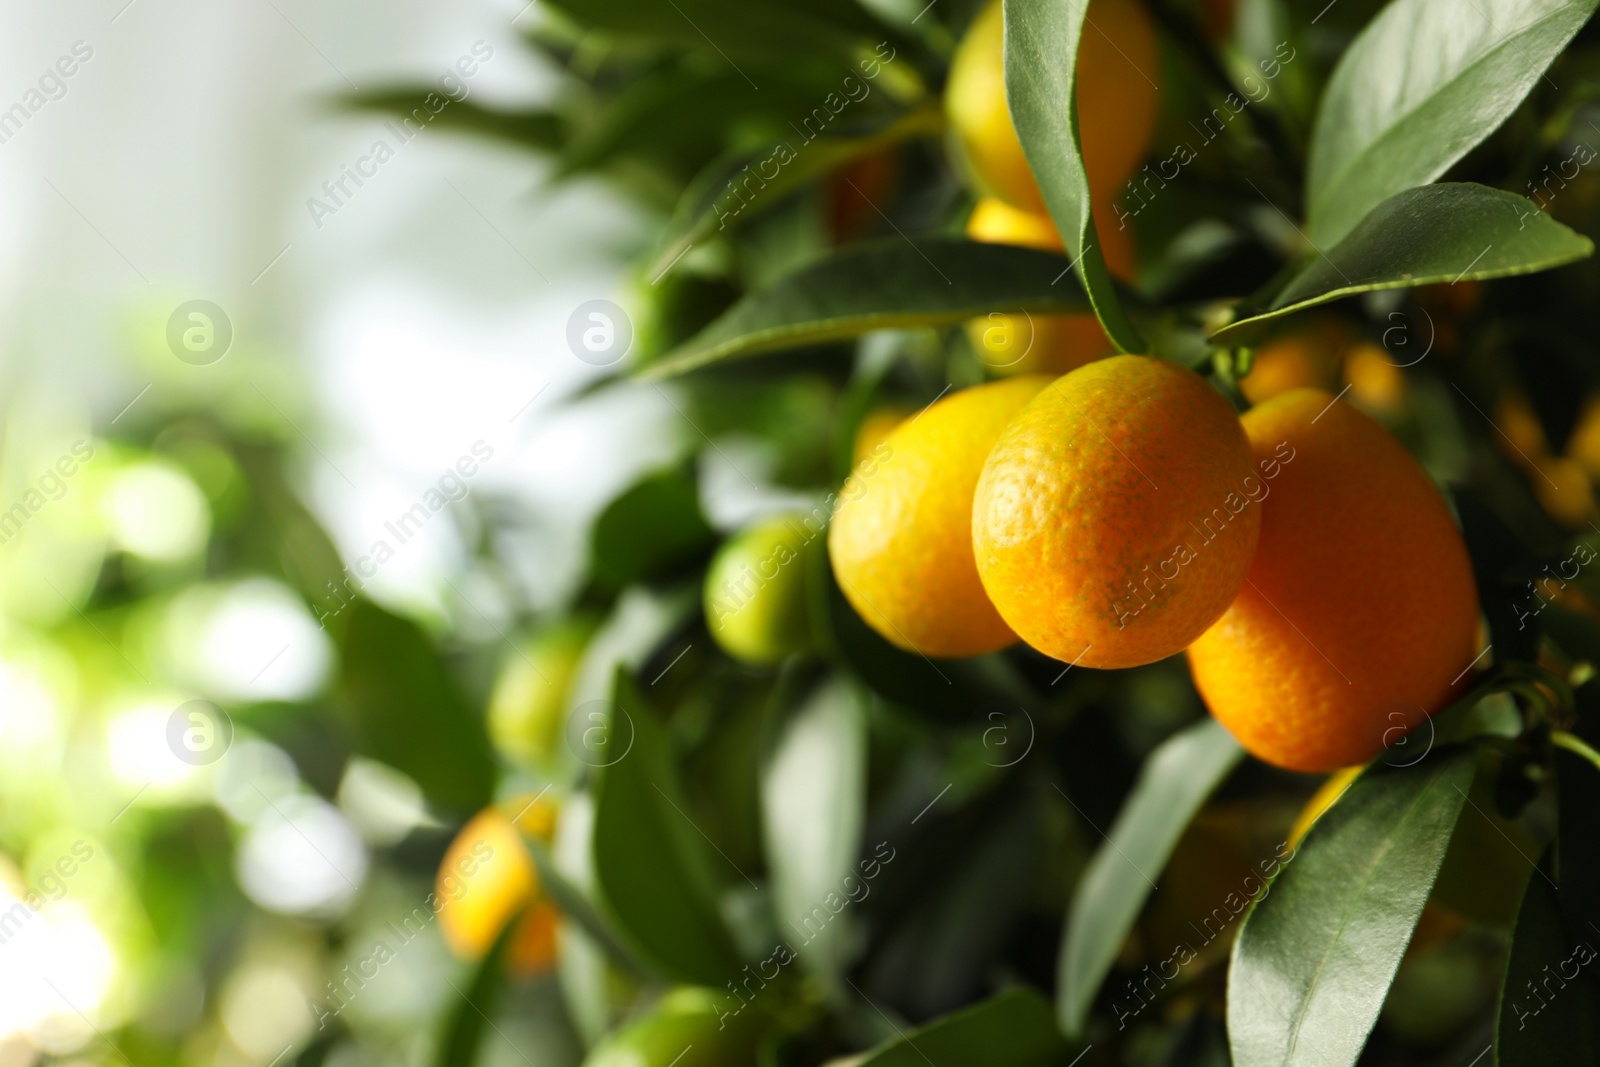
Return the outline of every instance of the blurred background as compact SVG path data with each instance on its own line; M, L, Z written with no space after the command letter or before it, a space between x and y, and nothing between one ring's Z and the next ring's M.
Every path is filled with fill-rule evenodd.
M609 396L577 417L551 417L551 405L600 371L573 358L563 338L568 312L586 299L617 296L620 266L642 246L637 210L588 181L535 195L545 163L431 128L402 143L379 116L334 107L334 97L398 82L451 82L454 98L511 107L548 95L553 78L518 36L543 15L531 3L253 3L115 2L9 6L0 53L5 105L24 108L0 123L0 293L4 370L0 497L26 507L0 549L0 1064L81 1055L94 1062L272 1063L307 1042L317 1020L307 1006L339 963L325 925L377 923L387 899L423 897L432 877L374 867L368 856L427 821L414 782L377 766L347 761L319 735L319 701L336 669L332 641L317 619L351 596L343 568L386 538L397 551L356 586L431 631L488 650L519 613L556 601L577 578L588 517L633 470L671 455L685 429L659 394ZM449 992L439 937L432 931L349 1010L350 1026L403 1044ZM173 711L195 699L227 706L235 733L224 760L184 762L167 739ZM482 460L440 514L402 543L384 529L473 452ZM382 137L398 149L363 185L327 192ZM479 560L486 513L508 537L493 567ZM184 361L169 342L170 322L201 329ZM104 1036L136 1018L142 1026L112 1049ZM15 910L36 892L49 906Z

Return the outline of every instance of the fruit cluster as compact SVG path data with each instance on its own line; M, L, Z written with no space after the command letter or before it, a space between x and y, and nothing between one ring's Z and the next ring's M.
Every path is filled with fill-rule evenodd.
M1318 773L1366 761L1449 701L1478 652L1478 609L1471 563L1446 503L1421 467L1379 423L1320 389L1292 389L1238 417L1221 394L1191 370L1155 358L1122 355L1098 360L1054 380L1033 376L977 386L942 399L888 434L889 460L834 515L827 546L839 585L861 616L890 642L931 657L993 652L1018 640L1079 667L1123 669L1187 651L1197 686L1212 711L1248 750L1268 763Z
M1268 388L1271 372L1247 378L1245 395L1259 403L1241 417L1201 376L1172 362L1134 355L1114 355L1094 316L994 315L968 323L968 335L982 362L1005 379L956 392L887 430L899 412L877 412L856 450L880 447L884 460L846 480L826 541L835 578L860 617L893 644L929 657L972 657L1021 641L1067 664L1100 669L1133 667L1187 651L1195 682L1214 715L1257 757L1285 768L1322 773L1366 761L1452 699L1479 651L1477 594L1469 556L1446 503L1423 469L1380 424L1319 388ZM1109 227L1116 190L1135 172L1154 128L1158 69L1150 17L1136 0L1094 0L1080 58L1077 104L1083 152L1104 250L1112 272L1129 278L1138 268L1127 230ZM980 194L967 231L976 240L1062 249L1011 123L1004 92L1001 5L994 3L974 22L952 65L945 106L965 170ZM753 659L743 628L759 624L754 610L723 644ZM735 539L725 554L749 553Z

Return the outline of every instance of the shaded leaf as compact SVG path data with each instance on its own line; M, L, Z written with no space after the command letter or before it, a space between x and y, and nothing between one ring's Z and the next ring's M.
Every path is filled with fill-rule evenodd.
M647 475L611 502L597 517L591 530L591 566L597 580L614 588L664 576L702 557L713 547L715 536L701 511L696 483L686 472L675 468ZM649 537L640 536L641 531L649 531Z
M460 997L459 1002L452 1004L445 1017L445 1029L434 1064L438 1067L473 1067L479 1057L480 1048L506 981L505 958L514 939L524 913L520 909L506 921L489 950L477 965L470 984L465 990L455 988Z
M1180 837L1201 806L1239 762L1244 753L1226 730L1210 716L1168 739L1150 755L1119 816L1081 878L1070 905L1058 963L1058 1017L1067 1034L1081 1034L1095 998L1121 947Z
M1434 882L1474 776L1475 760L1470 748L1437 749L1415 766L1398 769L1374 762L1312 827L1295 855L1245 917L1233 950L1228 987L1228 1028L1236 1067L1347 1067L1358 1060Z
M704 851L710 846L692 822L686 808L670 743L663 726L624 670L619 669L602 742L596 751L595 820L592 844L597 897L634 955L668 978L721 988L743 966L718 910L717 893Z
M763 836L779 932L807 941L798 959L810 969L835 979L846 964L844 926L825 920L818 933L810 933L806 923L818 908L831 921L825 902L830 895L837 897L846 876L855 874L866 808L867 721L858 693L834 676L815 689L785 725L761 781Z
M548 897L565 919L580 928L589 939L608 953L613 960L631 967L638 966L582 890L562 874L554 862L549 848L536 837L523 832L522 838L534 860L538 872L540 893Z
M890 856L905 867L887 867L873 927L874 944L863 974L869 987L918 1019L960 1008L988 990L988 976L1003 963L1008 945L1027 920L1030 890L1048 850L1041 806L1036 789L1001 787L971 806L942 817L936 804L917 829L925 828L923 838L907 842L903 861L895 851Z
M647 0L552 0L552 4L582 24L624 36L658 43L664 41L720 55L729 63L728 55L789 57L820 52L844 55L860 34L881 35L883 28L867 15L865 9L833 0L808 7L769 0L678 0L668 5ZM758 91L758 84L750 82L750 92Z
M431 95L439 97L438 86L422 85L360 91L338 98L336 103L349 109L381 112L404 119L420 109L431 116L428 125L456 131L482 134L526 148L544 152L555 152L566 138L566 121L558 114L543 109L507 110L488 108L465 99L454 100L436 114L426 107L425 100Z
M388 612L367 600L357 599L347 610L348 617L342 641L339 701L362 752L411 776L433 802L463 814L479 810L491 800L496 768L483 724L450 678L427 636L412 622Z
M1062 257L1030 249L947 238L892 239L861 245L798 270L767 289L743 298L698 335L641 373L646 378L667 377L736 356L834 341L881 329L950 325L990 311L1082 313L1089 309L1079 287L1065 275L1069 265Z
M1309 157L1307 210L1311 240L1324 247L1338 242L1383 201L1402 191L1432 182L1495 130L1514 110L1595 10L1596 0L1396 0L1383 10L1346 50L1329 81L1315 121Z
M1555 1063L1592 1064L1598 1060L1595 1027L1597 944L1600 937L1586 930L1574 937L1563 922L1560 896L1541 866L1527 884L1511 938L1509 957L1497 1004L1494 1035L1496 1062L1504 1067L1539 1067Z
M868 1054L855 1067L925 1067L930 1062L942 1067L1039 1067L1060 1062L1067 1047L1056 1028L1047 1000L1030 988L1018 986L977 1005L958 1011L896 1038Z
M1546 270L1589 256L1593 250L1592 242L1541 212L1532 202L1513 194L1470 183L1430 185L1399 193L1377 207L1337 245L1313 256L1276 296L1269 308L1217 331L1212 340L1235 335L1250 327L1337 299L1370 291L1516 275Z
M1113 344L1122 352L1144 352L1145 344L1122 310L1107 269L1093 218L1090 189L1080 147L1075 86L1077 53L1090 0L1013 0L1004 6L1005 74L1007 97L1012 119L1032 171L1094 311Z
M712 162L685 191L669 225L665 247L646 273L655 279L695 245L719 230L751 221L782 201L787 195L864 156L913 137L933 134L943 127L942 113L931 105L907 114L874 132L852 136L819 136L796 147L785 141L793 154L792 160L777 169L775 177L763 181L762 163L773 159L778 146L764 146L758 151L735 150ZM748 168L754 175L754 187L747 190L736 184Z

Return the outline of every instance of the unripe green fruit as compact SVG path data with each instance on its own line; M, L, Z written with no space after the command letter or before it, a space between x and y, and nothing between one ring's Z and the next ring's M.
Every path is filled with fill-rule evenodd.
M490 698L487 719L488 731L498 751L511 762L537 769L548 763L559 743L568 694L579 663L596 625L591 618L574 618L545 629L521 644L518 652L508 655Z
M648 1014L613 1033L593 1048L582 1067L732 1067L753 1062L755 1046L762 1034L761 1020L752 1011L740 1011L737 1015L724 1003L730 999L709 989L690 987L673 990Z
M718 550L707 571L704 589L704 607L707 625L713 638L733 658L756 665L771 665L811 647L804 556L815 533L806 527L799 516L790 515L765 521L732 537Z

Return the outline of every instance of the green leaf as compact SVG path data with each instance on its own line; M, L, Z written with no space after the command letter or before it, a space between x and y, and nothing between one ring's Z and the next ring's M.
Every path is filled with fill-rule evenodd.
M595 520L591 533L591 566L597 581L618 589L639 581L661 578L698 560L712 549L716 538L700 509L697 486L687 472L674 468L649 474L612 501ZM649 537L640 536L641 531L649 531Z
M597 897L635 956L666 977L721 988L743 966L720 914L706 851L709 844L689 818L667 732L624 670L619 670L598 759L601 765L595 783L595 821L592 844Z
M1581 931L1575 938L1563 920L1559 894L1546 875L1543 863L1528 881L1512 935L1504 981L1498 997L1494 1037L1497 1063L1503 1067L1542 1067L1547 1064L1600 1062L1595 1031L1595 937L1592 931Z
M340 706L353 730L359 750L411 776L433 802L463 814L481 809L492 797L496 768L483 723L451 680L430 641L415 624L360 598L348 608L341 650Z
M513 941L524 912L520 910L511 916L499 932L490 949L476 967L467 990L455 989L462 999L447 1015L444 1033L435 1062L435 1067L471 1067L478 1059L481 1044L506 981L505 957Z
M535 151L552 152L560 147L566 136L566 120L556 113L538 109L513 111L487 108L464 99L453 99L439 112L426 108L425 101L430 95L440 96L438 86L424 85L367 90L336 98L337 105L354 110L377 111L404 119L420 109L430 116L427 126L485 135Z
M1081 1034L1095 998L1140 911L1173 850L1193 816L1242 758L1244 752L1217 721L1209 717L1170 738L1151 754L1109 834L1082 876L1069 909L1058 965L1058 1015L1065 1033Z
M1068 262L1059 256L1031 249L948 238L894 238L861 245L800 269L765 290L743 298L698 335L641 373L644 378L663 378L737 356L835 341L879 329L946 326L992 311L1080 314L1090 310L1077 285L1067 277Z
M929 1017L966 1004L987 989L985 976L1001 965L1033 906L1030 898L1051 847L1037 790L1015 780L951 811L929 814L928 838L905 850L909 866L886 875L879 906L885 921L875 924L872 954L862 973L875 990L914 1017ZM982 772L1005 772L988 762ZM880 855L884 843L874 846L874 855ZM891 852L888 858L898 862L900 853Z
M521 836L535 862L538 871L540 892L547 896L564 918L578 927L599 947L603 948L615 961L636 969L637 964L584 893L561 873L553 860L550 849L539 839L524 832Z
M582 24L655 44L669 42L718 55L732 66L730 56L778 56L786 58L817 53L846 54L858 34L881 35L883 29L860 8L830 0L825 4L797 5L768 0L676 0L667 4L644 0L552 0L552 4ZM756 92L759 84L751 82L749 91Z
M1012 0L1004 5L1005 73L1007 97L1012 119L1032 171L1094 311L1113 344L1122 352L1144 352L1145 344L1123 312L1107 270L1093 218L1089 184L1080 149L1075 85L1076 57L1090 0Z
M972 1007L951 1014L894 1039L868 1054L855 1067L925 1067L930 1063L943 1067L1035 1067L1066 1062L1063 1055L1068 1047L1057 1030L1047 1001L1030 987L1016 987Z
M1336 243L1382 202L1397 193L1432 182L1495 130L1514 110L1595 10L1596 0L1402 0L1395 0L1369 24L1344 53L1326 88L1314 126L1309 158L1307 206L1311 240L1323 248Z
M1401 192L1380 204L1334 247L1312 257L1276 296L1269 308L1231 324L1213 335L1214 342L1262 323L1341 298L1370 291L1533 273L1569 263L1592 255L1593 243L1540 211L1532 202L1510 193L1466 182L1426 186Z
M1374 762L1313 827L1298 850L1246 916L1233 950L1228 989L1228 1028L1236 1067L1348 1067L1357 1061L1434 882L1474 776L1476 762L1470 748L1438 748L1419 764L1401 770Z
M825 902L830 895L837 898L846 875L855 874L865 816L867 727L865 712L858 694L839 678L829 678L816 688L786 724L762 776L761 791L765 852L771 877L775 916L782 936L805 942L798 959L813 971L836 981L847 962L843 924L825 921L817 932L806 924L819 908L829 920L833 918Z
M782 159L778 145L766 145L757 151L733 151L712 162L685 191L669 225L665 247L646 273L649 278L658 278L694 246L720 230L752 220L783 201L787 195L857 159L913 137L931 135L943 127L942 111L930 105L902 116L877 131L857 136L818 136L795 147L792 141L782 143L791 152L791 160L777 167L775 177L763 179L765 163ZM748 190L743 183L754 182ZM740 176L748 169L753 174Z

